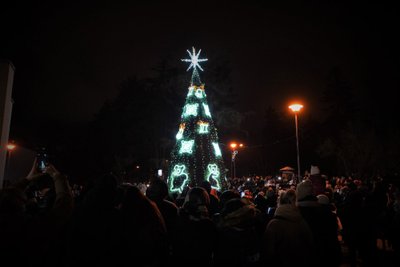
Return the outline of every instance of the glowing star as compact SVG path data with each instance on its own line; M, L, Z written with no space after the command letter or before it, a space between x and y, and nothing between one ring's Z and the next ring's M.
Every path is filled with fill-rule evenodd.
M209 123L207 122L199 121L197 124L199 125L198 132L200 134L208 133L209 131L208 132Z
M185 123L181 123L179 129L179 130L176 136L176 139L179 140L183 137L183 132L185 127Z
M204 112L206 116L211 117L211 115L208 105L203 103L202 105L203 105Z
M209 60L207 59L199 59L199 56L201 52L201 48L197 54L196 53L195 49L193 46L192 49L193 53L191 53L188 49L187 51L190 57L190 59L181 59L182 61L187 62L191 62L187 70L188 72L193 66L193 71L195 71L196 67L203 71L203 70L199 64L199 62L203 62Z
M214 148L215 156L217 157L221 157L222 155L220 148L218 144L218 143L213 142L212 144Z
M174 166L173 171L171 174L170 179L171 179L170 186L170 191L173 192L177 192L182 193L183 190L186 185L188 184L189 178L188 174L185 171L186 167L187 166L178 164Z
M193 116L197 116L198 112L197 112L199 104L197 103L193 104L187 104L185 107L184 116L186 117L191 115Z
M206 180L211 183L212 188L217 189L215 190L220 190L221 188L220 181L219 183L220 172L218 167L217 164L208 164L207 169L208 169L208 173L206 177Z
M186 153L190 154L194 152L193 151L194 140L191 140L187 141L181 141L181 147L179 151L180 154Z

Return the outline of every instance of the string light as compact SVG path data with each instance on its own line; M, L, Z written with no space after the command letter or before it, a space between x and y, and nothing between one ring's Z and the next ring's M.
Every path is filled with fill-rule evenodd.
M208 170L207 177L207 181L211 183L212 188L217 189L215 190L220 190L221 188L219 180L220 176L220 172L218 167L217 164L208 164L207 168Z
M181 59L185 62L191 62L187 70L193 69L192 76L181 118L181 122L176 137L177 141L175 146L171 153L170 169L170 173L168 177L168 183L170 192L181 193L190 185L197 186L204 181L209 181L212 187L217 190L221 190L227 186L227 181L225 168L220 147L219 148L217 130L212 120L211 112L207 103L206 94L204 86L201 82L197 69L203 70L199 63L208 60L199 58L201 50L197 53L193 47L193 52L188 51L190 59Z
M209 106L208 105L203 103L202 105L203 105L204 112L207 117L211 117L211 112L210 114Z
M188 141L182 140L181 143L181 147L179 151L180 154L186 153L191 154L193 153L193 150L194 140L190 140Z
M208 127L209 127L209 123L207 122L199 121L198 124L199 128L198 129L198 133L201 134L205 134L209 132Z
M187 97L192 96L195 88L195 86L191 86L188 88L188 92Z
M177 132L176 139L178 140L182 139L183 135L183 132L185 127L185 123L181 123L179 129L178 134Z
M197 54L196 53L195 49L196 48L192 47L192 54L188 49L187 51L190 57L190 59L180 59L185 62L189 62L191 63L188 68L187 71L189 71L192 67L194 72L195 71L197 66L202 72L203 70L199 64L199 62L203 62L209 60L207 59L199 59L199 56L201 52L201 48Z
M197 112L199 104L197 103L193 104L189 104L185 105L184 112L184 117L193 116L197 116L198 112Z
M188 174L185 171L187 166L178 164L174 166L173 171L171 174L170 179L171 177L171 182L170 191L173 192L177 192L182 193L183 190L186 185L188 184L189 178ZM177 187L175 183L178 177L183 177L178 185Z
M217 157L221 157L222 155L221 150L218 143L213 142L212 144L214 149L215 156Z
M195 94L196 97L200 99L202 99L204 96L204 90L200 89L196 89Z

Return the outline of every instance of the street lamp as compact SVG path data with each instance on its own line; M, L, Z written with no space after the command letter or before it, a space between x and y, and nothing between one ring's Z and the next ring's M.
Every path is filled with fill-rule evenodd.
M16 147L17 146L13 143L8 143L6 147L7 148L6 161L6 170L7 176L9 176L10 166L11 156L12 152Z
M12 143L11 143L7 145L7 150L10 151L14 150L16 147L16 145Z
M232 142L230 143L230 147L232 150L231 167L231 176L233 180L236 176L235 160L236 156L238 153L238 147L242 148L243 146L243 144L242 143L238 144L234 142Z
M296 135L296 139L297 157L297 165L298 175L298 179L300 179L301 175L300 167L300 163L299 146L298 129L298 121L297 114L303 107L303 105L299 104L293 104L288 107L294 112L295 116L295 121Z

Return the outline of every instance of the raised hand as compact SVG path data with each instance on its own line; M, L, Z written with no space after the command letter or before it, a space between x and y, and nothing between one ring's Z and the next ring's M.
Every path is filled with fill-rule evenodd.
M39 172L37 168L37 158L35 158L33 164L33 165L29 173L26 177L27 180L31 181L43 175L43 173Z

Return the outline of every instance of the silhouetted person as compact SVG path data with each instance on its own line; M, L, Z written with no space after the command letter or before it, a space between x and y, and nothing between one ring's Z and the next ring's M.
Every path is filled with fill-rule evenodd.
M121 226L123 240L122 241L123 245L119 257L123 259L124 266L167 266L169 258L169 247L166 228L163 218L155 203L150 200L143 194L139 188L128 184L119 187L118 206L121 212L122 218L122 222Z
M117 191L117 180L115 176L111 174L105 174L94 181L93 187L87 192L80 207L75 212L71 225L69 243L69 253L68 257L70 266L96 266L105 265L121 265L120 258L121 243L122 233L121 229L122 223L122 217L119 211L115 206L116 195Z
M249 204L242 199L238 198L227 201L221 211L220 217L217 224L218 236L217 248L215 252L215 266L230 266L234 267L245 266L257 266L260 259L260 240L259 235L256 230L256 215L261 212L256 209L254 204Z
M279 203L274 216L267 226L263 238L263 243L262 258L263 266L285 266L289 267L296 266L324 266L322 265L317 265L315 246L313 238L313 234L307 223L303 218L299 210L296 206L296 192L290 189L285 192L282 192L279 198Z
M43 173L38 172L37 165L37 160L35 159L31 170L27 177L8 187L0 191L0 253L2 262L19 266L51 266L55 264L65 264L64 260L65 256L65 227L72 213L73 207L73 199L69 184L66 176L61 173L51 164L46 166ZM53 198L48 199L49 201L38 206L37 198L33 196L28 197L26 191L29 186L38 182L46 176L50 179L50 184L48 184L54 194ZM31 205L30 211L26 208Z
M309 226L313 234L316 250L316 261L319 266L339 266L341 262L342 258L340 243L339 243L337 235L338 231L338 226L336 217L332 215L331 211L322 207L318 202L318 200L314 192L314 188L311 181L307 179L297 185L296 191L297 199L297 206L301 214Z
M223 210L222 209L225 205L226 202L232 199L239 198L240 198L240 194L238 192L231 190L226 190L222 192L219 198L220 199L219 206L219 210Z
M165 222L168 234L172 235L177 222L178 212L178 208L176 204L168 200L168 185L162 180L157 178L151 181L149 187L147 188L146 195L149 199L155 202L163 217Z
M205 180L200 184L200 187L204 188L207 192L209 194L210 200L209 211L210 217L212 217L217 213L219 213L219 198L213 194L212 193L212 188L211 183Z
M357 253L362 262L363 266L376 266L376 255L377 251L376 244L377 237L376 228L376 216L372 211L367 204L368 197L353 184L349 184L350 191L342 207L341 215L340 216L343 227L343 239L349 248L350 266L357 266Z
M173 261L176 266L201 266L203 267L212 266L213 262L213 255L215 250L216 238L216 228L214 223L211 219L209 214L208 209L210 203L209 196L205 189L200 187L193 187L188 192L182 207L179 211L178 223L176 228L177 230L173 242Z

